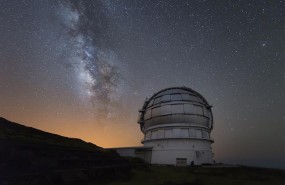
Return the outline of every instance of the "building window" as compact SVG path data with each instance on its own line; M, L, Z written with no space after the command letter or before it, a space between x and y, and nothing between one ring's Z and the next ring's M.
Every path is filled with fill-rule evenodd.
M183 104L178 104L170 106L172 107L172 114L183 114L184 112L183 108Z
M171 100L174 101L181 101L182 99L181 94L174 94L172 95L171 96Z
M158 131L152 131L152 135L151 138L153 139L157 139Z
M170 101L170 95L166 95L162 96L162 102L166 102Z
M161 115L166 115L171 114L171 105L165 105L161 106Z
M194 129L190 129L189 132L190 130L189 134L190 132L190 137L192 138L196 138L196 130Z
M209 135L207 131L202 131L202 138L209 139Z
M203 107L203 110L204 116L209 117L209 110L205 107Z
M199 129L200 130L196 129L196 134L197 138L202 138L202 131Z
M190 104L184 104L184 112L187 114L192 114L203 115L203 111L201 106L194 105Z
M164 138L164 130L158 130L157 134L157 138Z
M147 119L151 118L151 109L148 109L145 114L144 118Z
M172 138L173 136L173 134L172 129L166 129L165 132L165 138Z
M187 128L182 128L181 131L181 137L185 138L189 138L189 129Z
M150 139L151 137L151 132L147 132L146 135L146 139Z
M176 166L187 166L187 158L176 158Z
M157 108L153 108L152 111L152 117L160 116L161 114L161 107L155 107Z
M161 103L161 97L157 97L159 98L155 98L153 105L155 105Z
M190 100L190 95L188 94L180 94L182 95L182 99L185 101L190 101L191 99Z
M179 137L181 132L181 129L179 128L174 128L173 131L173 136L175 137Z

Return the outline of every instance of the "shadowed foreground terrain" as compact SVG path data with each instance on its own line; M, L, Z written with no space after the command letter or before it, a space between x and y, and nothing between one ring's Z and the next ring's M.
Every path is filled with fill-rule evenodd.
M108 151L93 144L85 142L79 139L68 138L53 134L29 127L28 127L0 118L0 185L13 185L17 184L30 185L40 184L43 185L47 184L52 185L61 184L86 184L90 182L95 183L104 183L111 180L121 179L130 175L131 163L127 160L121 157L116 153L112 151ZM112 179L108 178L111 173L112 175Z
M0 185L82 185L86 184L91 185L99 184L120 185L211 185L215 184L222 185L258 185L280 185L285 183L285 170L270 169L247 167L218 167L214 166L196 167L180 167L147 165L140 160L135 158L122 158L115 152L101 148L91 143L87 143L79 139L69 138L45 132L40 130L25 126L0 118Z
M184 167L162 166L149 166L148 168L138 169L134 169L132 176L130 179L123 181L108 183L108 185L285 185L285 170L269 169L249 167L191 167Z

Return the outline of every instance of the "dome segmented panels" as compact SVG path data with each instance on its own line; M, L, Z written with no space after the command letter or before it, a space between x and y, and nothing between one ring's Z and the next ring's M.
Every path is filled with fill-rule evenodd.
M139 122L144 130L154 126L158 126L162 124L168 124L179 123L195 125L212 128L212 113L209 105L205 99L198 93L189 88L183 87L175 87L162 90L155 94L148 100L145 103L142 110Z

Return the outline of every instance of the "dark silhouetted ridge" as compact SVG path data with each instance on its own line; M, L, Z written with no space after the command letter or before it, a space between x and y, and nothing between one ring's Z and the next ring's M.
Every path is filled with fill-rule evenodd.
M55 145L84 148L95 149L99 149L101 148L91 143L87 143L83 141L80 139L73 138L69 138L54 134L43 131L30 127L25 126L17 123L11 122L5 119L0 117L0 139L3 140L11 142L21 143L34 144L46 144Z
M39 184L43 185L48 184L79 184L93 182L104 182L109 180L108 175L112 174L113 179L120 178L130 172L130 164L126 159L122 158L114 151L106 150L91 143L85 142L79 139L69 138L46 132L33 128L11 122L3 118L0 118L0 185L4 184L8 185L21 184L28 185Z

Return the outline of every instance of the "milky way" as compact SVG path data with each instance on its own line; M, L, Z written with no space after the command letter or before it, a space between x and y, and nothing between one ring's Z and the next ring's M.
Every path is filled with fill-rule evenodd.
M161 89L173 86L186 86L202 94L213 107L214 125L212 135L215 142L212 146L216 161L233 163L285 168L285 118L284 114L285 106L285 65L285 0L229 0L225 1L205 0L62 0L55 1L43 0L0 0L0 115L11 120L41 129L70 137L77 137L105 147L132 146L139 145L142 135L136 121L138 111L145 99Z
M79 80L82 82L85 89L85 93L92 103L95 109L94 112L98 118L108 118L115 112L118 107L118 102L120 95L119 87L123 85L119 67L119 62L113 50L109 48L107 35L108 27L108 23L105 10L100 1L63 1L61 8L57 11L64 11L64 14L60 14L62 19L68 30L69 39L71 39L71 44L74 46L72 51L69 47L70 57L70 62L74 68L76 74Z

